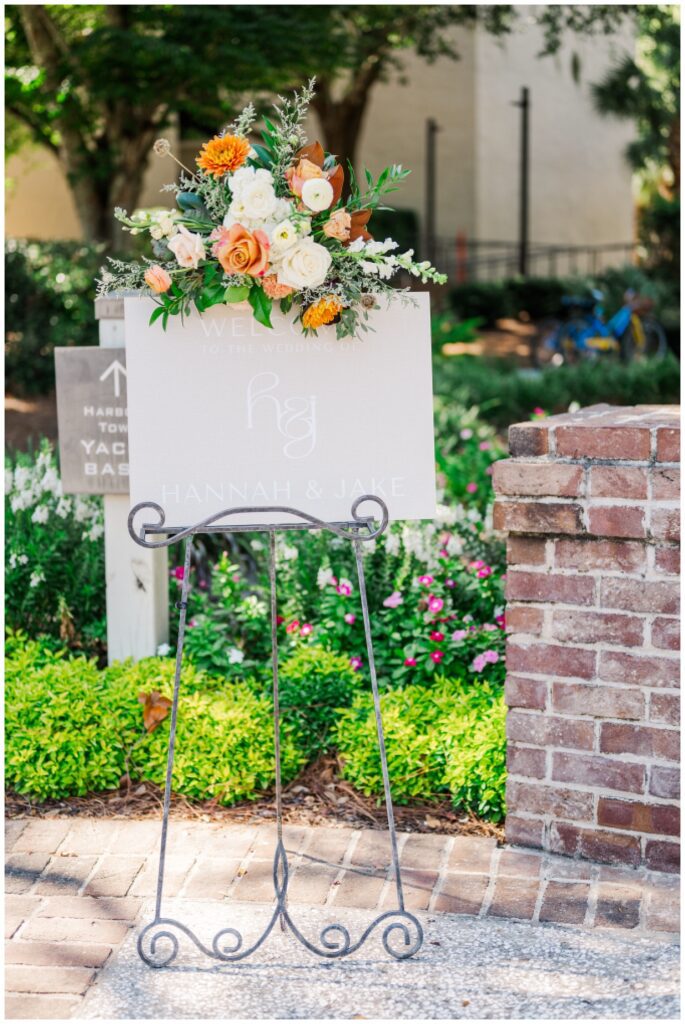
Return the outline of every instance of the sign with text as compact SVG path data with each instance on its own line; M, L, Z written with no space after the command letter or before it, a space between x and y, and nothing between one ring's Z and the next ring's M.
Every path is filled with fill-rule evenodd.
M65 493L85 493L96 494L127 493L129 489L129 463L128 444L126 354L124 349L92 347L56 347L55 352L58 424L60 451L61 477Z
M349 521L352 502L362 494L376 494L387 503L392 520L434 518L435 489L429 296L420 292L371 313L365 338L337 340L334 327L322 328L316 337L304 337L292 314L272 313L273 331L259 325L248 310L222 306L186 318L170 317L165 333L159 321L148 327L153 300L127 297L125 305L131 468L131 502L155 501L165 510L167 525L189 525L228 507L288 505L328 521ZM287 520L285 515L251 514L230 521L262 524ZM378 510L370 504L361 514Z

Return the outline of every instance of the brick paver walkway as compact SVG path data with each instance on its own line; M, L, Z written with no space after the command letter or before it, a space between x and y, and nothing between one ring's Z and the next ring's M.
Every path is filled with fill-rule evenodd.
M157 821L82 819L16 819L7 823L6 972L8 1018L66 1018L73 1014L98 971L137 921L143 902L154 895L160 826ZM400 834L406 908L590 928L629 929L638 934L673 940L677 935L679 880L676 876L604 866L513 848L498 848L491 838ZM183 898L271 902L274 826L228 826L172 820L169 831L165 895ZM392 908L394 887L388 871L389 847L387 832L286 826L284 834L291 867L289 898L292 903L382 910Z

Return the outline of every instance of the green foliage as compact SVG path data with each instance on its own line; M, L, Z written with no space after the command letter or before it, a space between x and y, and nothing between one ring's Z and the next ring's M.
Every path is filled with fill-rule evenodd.
M381 702L391 787L394 799L400 804L415 799L431 800L449 791L454 805L494 820L500 820L504 813L505 754L506 746L504 725L505 707L500 688L484 683L471 687L461 681L441 679L429 689L414 685L382 695ZM383 786L372 699L369 694L359 694L349 709L341 713L336 730L337 746L342 758L344 776L364 794L382 796Z
M30 395L47 393L55 387L54 348L58 346L97 345L98 337L93 307L94 281L103 258L103 247L71 242L36 241L30 242L10 239L6 244L6 340L5 357L6 389L14 395Z
M330 747L330 731L336 720L339 708L348 706L363 682L359 675L351 668L348 657L330 652L319 646L303 646L296 650L279 666L280 707L284 721L293 723L306 746L307 755L312 758Z
M539 320L564 314L561 300L564 295L591 295L592 289L598 289L604 293L604 307L609 316L614 314L623 304L624 291L631 288L652 299L655 303L654 314L668 326L679 323L679 296L677 285L656 275L626 264L622 267L610 268L595 276L510 278L497 281L472 282L452 287L449 298L451 311L460 319L479 317L483 323L493 327L500 318L521 317L527 320Z
M21 647L15 637L6 665L6 780L15 790L38 799L63 797L114 788L127 771L132 780L147 779L160 785L164 784L169 718L150 734L144 730L138 694L156 690L168 698L172 695L174 666L170 660L147 659L136 664L120 662L101 672L87 659L58 657L36 644ZM173 782L174 791L194 799L214 798L228 805L240 799L254 799L274 781L272 704L242 683L228 684L188 666L183 670ZM306 761L292 726L286 722L280 730L283 778L290 779Z
M25 629L34 637L42 634L91 652L101 650L105 632L104 526L101 498L63 495L55 458L48 443L44 442L37 457L21 453L6 461L5 477L6 571L6 622L11 627Z
M626 365L615 361L603 361L600 368L596 362L584 361L577 364L546 369L540 375L523 372L505 360L482 360L465 357L441 357L434 362L434 386L436 394L467 407L476 406L490 424L503 430L514 423L529 419L534 409L542 405L548 414L566 412L572 403L587 406L600 402L622 405L678 403L679 397L680 365L672 355L662 360L637 361Z

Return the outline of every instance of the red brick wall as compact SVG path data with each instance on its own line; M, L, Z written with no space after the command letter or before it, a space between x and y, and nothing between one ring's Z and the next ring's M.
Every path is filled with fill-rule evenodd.
M679 843L679 430L678 409L671 407L614 408L606 405L510 427L510 459L495 465L495 528L507 532L507 705L508 767L506 836L510 842L608 863L618 863L669 871L678 871Z

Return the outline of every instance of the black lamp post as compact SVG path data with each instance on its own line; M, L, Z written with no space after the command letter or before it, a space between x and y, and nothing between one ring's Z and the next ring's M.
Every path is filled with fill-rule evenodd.
M520 100L513 104L521 109L520 143L520 159L519 182L520 192L519 203L518 273L522 276L528 276L529 248L529 189L530 179L529 156L529 128L530 94L528 87L522 87Z

